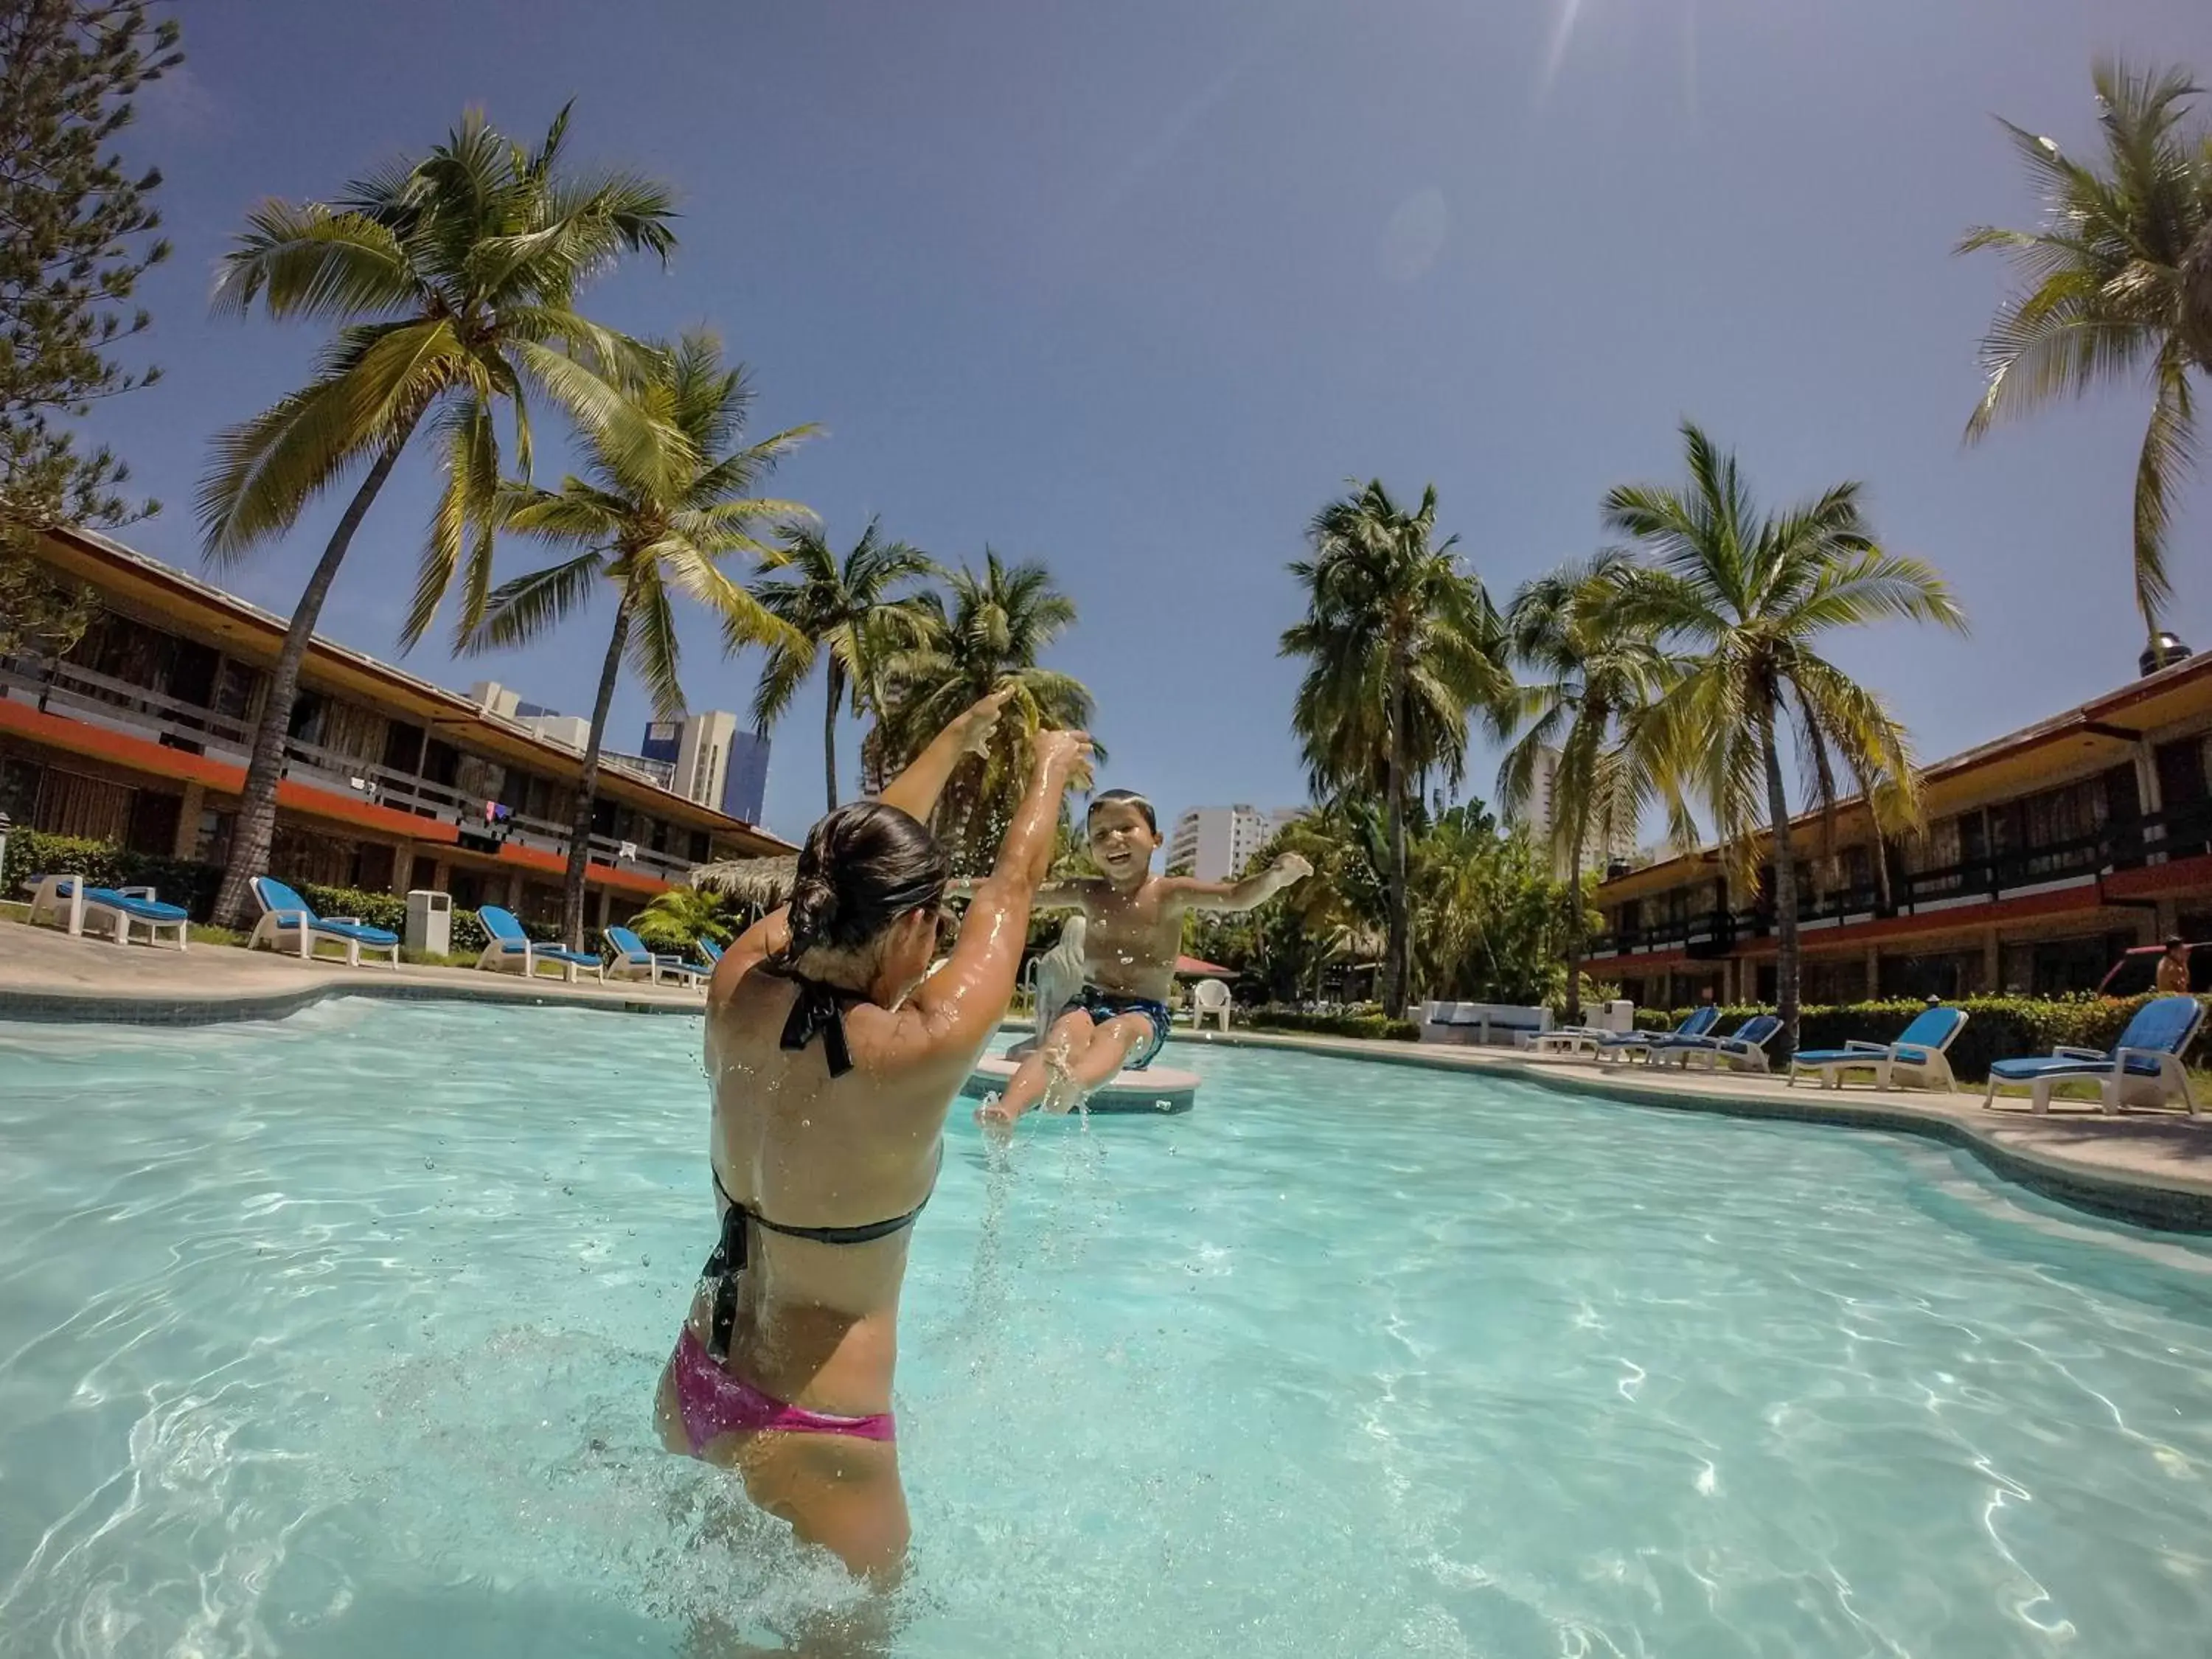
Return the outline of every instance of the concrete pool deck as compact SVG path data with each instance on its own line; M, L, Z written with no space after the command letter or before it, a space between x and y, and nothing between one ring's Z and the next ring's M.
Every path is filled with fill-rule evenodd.
M283 1016L333 995L360 994L393 1000L459 1000L539 1006L565 1002L619 1012L702 1012L702 994L678 986L623 981L567 983L549 975L526 981L520 975L464 968L418 966L348 968L333 959L307 962L276 952L202 943L184 951L138 945L118 946L104 939L73 938L58 929L0 920L0 1018L185 1024Z
M2033 1115L2021 1098L1985 1110L1976 1095L1788 1086L1778 1079L1536 1058L1518 1052L1245 1031L1199 1034L1177 1030L1173 1044L1267 1048L1522 1080L1559 1092L1645 1106L1910 1133L1962 1147L2000 1175L2080 1206L2142 1224L2212 1234L2212 1120L2144 1113L2106 1118L2092 1104L2059 1103L2049 1116ZM632 982L601 986L459 968L362 969L206 944L185 952L70 937L56 930L0 920L0 1019L187 1024L281 1017L333 996L357 994L392 1000L456 1000L529 1006L574 1005L603 1011L697 1014L704 1004L697 992Z

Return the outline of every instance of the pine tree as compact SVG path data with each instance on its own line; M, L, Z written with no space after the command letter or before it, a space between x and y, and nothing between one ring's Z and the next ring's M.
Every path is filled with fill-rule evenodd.
M129 370L115 360L114 349L149 326L143 309L126 309L141 274L168 256L149 198L161 180L157 170L132 173L112 143L132 120L134 93L182 61L176 22L154 18L149 0L0 0L0 337L8 349L0 355L0 653L65 651L91 617L89 595L74 585L54 581L26 556L41 529L65 521L113 527L156 510L159 503L127 499L128 468L106 448L79 449L70 423L84 417L94 402L154 383L157 369Z

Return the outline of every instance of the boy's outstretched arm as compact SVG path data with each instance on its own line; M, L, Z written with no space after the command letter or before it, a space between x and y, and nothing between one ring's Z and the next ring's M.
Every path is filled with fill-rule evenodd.
M1170 896L1191 911L1231 913L1249 910L1313 872L1309 860L1296 854L1285 854L1266 870L1231 883L1206 883L1186 878L1166 878Z

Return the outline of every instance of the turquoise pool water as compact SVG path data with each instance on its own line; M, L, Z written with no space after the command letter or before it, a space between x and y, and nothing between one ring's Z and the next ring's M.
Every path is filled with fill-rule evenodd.
M1176 1048L1206 1080L1192 1116L1039 1124L996 1160L963 1114L915 1249L899 1401L918 1544L896 1651L908 1656L1881 1656L2163 1659L2203 1651L2212 1603L2212 1260L2191 1244L2087 1220L1999 1185L1949 1152L1901 1139L1586 1104L1516 1085L1273 1053ZM275 1023L184 1031L0 1026L0 1653L74 1656L706 1654L775 1641L843 1591L705 1472L654 1449L647 1399L711 1232L696 1020L348 1001Z

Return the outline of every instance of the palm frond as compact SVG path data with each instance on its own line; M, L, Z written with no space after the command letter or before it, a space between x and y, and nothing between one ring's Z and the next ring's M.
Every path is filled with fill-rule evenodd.
M594 550L565 562L511 580L493 591L487 599L480 622L465 645L471 652L526 644L550 630L586 605L595 583L605 569L605 556Z
M271 199L249 210L246 228L219 261L210 304L215 313L244 317L257 299L264 298L270 315L276 319L393 319L421 312L426 295L398 238L386 227L358 213L336 213L317 203L298 205Z

